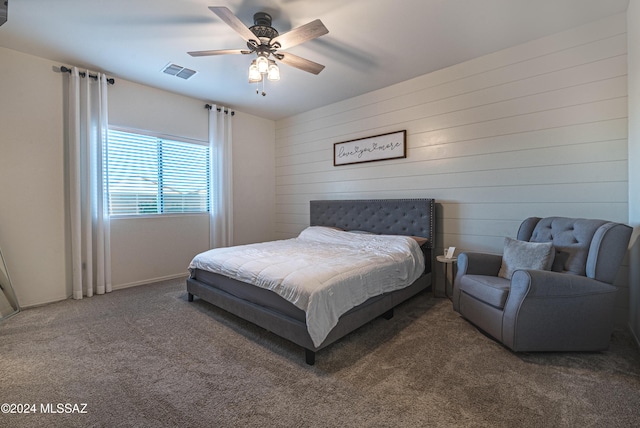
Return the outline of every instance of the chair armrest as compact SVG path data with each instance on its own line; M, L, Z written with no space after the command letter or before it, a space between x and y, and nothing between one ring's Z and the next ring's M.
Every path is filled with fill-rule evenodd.
M511 290L508 299L514 298L516 299L521 298L526 294L526 298L552 298L577 297L601 293L617 292L617 287L587 277L571 274L557 272L538 270L519 270L514 273L511 282Z
M501 266L502 260L502 255L482 253L464 252L459 254L457 264L458 272L457 276L466 275L476 275L497 276Z
M459 286L462 276L467 275L474 275L497 276L501 266L502 260L502 256L493 254L483 253L463 252L458 255L457 262L457 274L453 286L452 301L454 310L459 311L460 290Z
M517 270L512 277L510 291L504 307L502 334L503 343L514 351L532 351L593 350L606 349L613 326L616 287L587 277L564 273L536 270Z

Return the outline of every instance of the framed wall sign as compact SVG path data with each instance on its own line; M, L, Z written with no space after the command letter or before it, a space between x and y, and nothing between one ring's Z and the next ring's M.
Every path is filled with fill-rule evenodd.
M400 158L406 158L406 130L400 131L336 143L334 145L334 166L346 165L364 162L368 162Z

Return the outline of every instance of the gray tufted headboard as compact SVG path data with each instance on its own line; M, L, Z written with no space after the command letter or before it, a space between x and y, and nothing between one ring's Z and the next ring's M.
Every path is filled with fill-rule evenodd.
M336 227L346 230L358 230L381 234L410 235L428 238L429 242L425 246L433 249L434 243L434 199L379 199L377 200L315 200L310 202L310 225Z

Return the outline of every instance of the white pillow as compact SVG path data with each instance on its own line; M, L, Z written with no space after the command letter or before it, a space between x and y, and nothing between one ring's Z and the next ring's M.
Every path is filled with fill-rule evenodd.
M521 241L506 237L504 243L504 249L502 263L498 276L503 278L510 279L515 271L521 269L550 270L553 263L555 252L552 242L542 243L537 243Z

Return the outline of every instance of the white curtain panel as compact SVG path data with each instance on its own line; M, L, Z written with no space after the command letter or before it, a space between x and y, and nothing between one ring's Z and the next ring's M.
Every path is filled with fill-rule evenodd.
M103 167L103 153L106 149L106 144L108 126L107 105L107 77L99 72L92 75L98 75L98 79L90 78L88 70L83 78L75 66L70 74L68 108L68 145L69 189L73 299L80 299L111 291L110 225Z
M210 175L211 190L210 195L210 248L216 248L229 246L233 244L233 194L232 171L232 114L225 107L213 105L210 110L209 117L209 142L211 162Z

